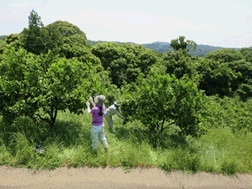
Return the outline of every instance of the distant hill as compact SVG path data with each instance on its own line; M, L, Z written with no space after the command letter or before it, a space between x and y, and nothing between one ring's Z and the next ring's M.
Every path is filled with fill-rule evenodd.
M173 50L170 45L170 43L166 42L152 42L154 43L149 43L141 44L145 47L153 50L157 52L166 53ZM196 56L201 57L205 56L206 53L211 52L222 48L224 47L219 47L207 45L197 45L197 48L195 50L191 50L189 51L192 56ZM94 45L101 42L107 42L105 41L94 41L88 40L88 41L90 45ZM120 43L122 42L118 42L116 43Z
M149 48L158 52L166 53L173 50L171 46L170 47L170 43L166 42L154 42L152 43L147 43L142 45L146 47L147 48ZM191 55L196 56L202 57L205 56L206 53L211 52L222 48L224 47L220 47L205 45L197 45L197 48L195 50L191 50L189 51Z
M6 40L4 39L8 36L4 35L0 35L0 40Z
M166 42L152 42L154 43L150 43L140 44L147 48L151 49L157 52L166 53L169 51L172 51L172 49L170 45L170 43ZM197 47L195 50L191 50L189 51L192 56L196 56L201 57L205 56L208 52L211 52L220 49L224 48L225 47L221 47L206 45L197 45ZM89 45L92 46L98 44L96 43L105 42L110 42L108 41L96 41L88 40ZM0 38L1 42L2 41L6 38L6 35L1 35ZM122 42L118 42L116 43L120 43Z

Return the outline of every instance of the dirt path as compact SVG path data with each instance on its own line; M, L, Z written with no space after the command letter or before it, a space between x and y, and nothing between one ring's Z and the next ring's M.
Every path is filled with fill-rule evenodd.
M235 177L229 177L221 175L205 173L191 174L187 174L179 172L174 172L167 174L160 170L154 168L148 169L134 169L127 173L126 173L120 168L62 168L51 171L39 171L35 172L24 168L15 168L3 166L0 166L0 189L147 189L221 189L252 189L252 175L246 174L240 174Z

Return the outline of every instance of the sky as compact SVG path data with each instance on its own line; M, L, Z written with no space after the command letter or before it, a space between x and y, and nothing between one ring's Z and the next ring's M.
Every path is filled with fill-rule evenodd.
M172 39L176 39L180 36L185 36L186 40L191 40L198 44L235 48L252 47L252 0L0 0L0 35L6 35L20 33L23 29L28 27L28 17L32 10L36 11L41 18L41 20L45 26L56 21L66 21L80 28L86 35L89 40L100 41L108 41L131 42L140 44L158 42L171 42Z

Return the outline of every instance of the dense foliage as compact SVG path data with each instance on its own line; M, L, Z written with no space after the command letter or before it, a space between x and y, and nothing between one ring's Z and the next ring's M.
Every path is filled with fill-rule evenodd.
M178 79L174 76L170 76L169 74L165 74L164 68L158 71L159 67L153 67L153 68L147 77L139 77L136 83L126 86L123 90L123 102L122 107L127 121L140 120L145 126L145 131L151 143L155 146L157 146L164 143L167 136L167 131L173 127L177 128L179 135L182 136L190 135L195 136L200 135L200 128L198 128L200 120L200 111L203 107L203 94L197 87L197 83L194 82L186 76L182 78Z
M1 111L5 120L12 120L19 116L28 116L35 119L37 116L43 120L46 120L53 126L55 122L58 111L68 109L77 113L83 108L81 97L81 92L82 86L86 78L84 78L85 72L84 64L76 60L69 60L62 58L53 57L49 54L42 56L37 56L31 53L27 53L24 49L20 49L16 52L14 48L5 49L0 67L1 79L1 88L2 94L0 98L3 103L1 105ZM46 113L50 118L45 118L42 114Z
M192 55L191 50L196 48L196 43L181 36L171 41L170 45L172 49L162 53L150 49L142 45L125 43L105 42L90 45L84 32L72 24L64 21L57 21L51 24L44 26L38 13L32 10L29 17L28 27L20 33L2 37L0 43L0 164L23 165L33 167L81 166L85 165L102 166L108 165L130 167L142 164L146 166L157 166L167 170L179 169L195 171L199 170L219 172L231 174L238 172L252 172L251 153L251 144L252 122L251 118L252 72L252 48L232 49L226 49L222 48L208 53L201 57ZM120 101L122 113L126 119L117 122L117 133L113 135L109 133L109 139L113 149L108 156L102 155L95 160L90 152L89 128L90 120L85 110L85 102L89 96L103 94L107 97L106 106L116 100ZM34 143L39 143L48 149L45 157L33 153ZM241 154L233 153L240 148ZM39 164L33 163L39 160Z
M158 58L156 54L151 50L147 49L140 45L128 44L120 44L116 43L104 42L105 43L100 43L92 47L91 52L100 59L105 70L107 70L112 80L112 83L118 86L119 88L128 83L135 82L136 78L141 74L147 74L149 70L150 66L158 62Z

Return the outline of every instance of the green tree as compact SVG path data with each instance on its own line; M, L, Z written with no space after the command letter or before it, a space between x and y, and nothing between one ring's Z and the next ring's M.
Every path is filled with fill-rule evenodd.
M34 120L41 119L48 122L53 128L57 115L58 111L69 109L71 112L80 113L85 105L84 103L90 92L87 89L93 76L88 73L92 72L92 68L75 59L59 58L50 53L38 56L31 53L27 53L24 49L20 49L16 52L14 48L10 48L5 51L0 65L1 103L1 112L6 120L12 120L19 116L28 116L34 119Z
M163 56L163 60L162 63L166 68L166 73L173 74L178 78L181 78L186 75L192 78L197 76L196 67L196 66L198 59L197 57L192 57L189 52L190 48L194 48L196 47L196 43L192 41L188 40L186 41L184 36L181 36L177 39L173 39L171 42L171 47L175 50L173 51L168 51L168 53Z
M252 63L252 47L248 48L242 48L240 51L243 56L244 56L246 61Z
M238 94L242 95L242 99L250 98L251 91L249 86L251 82L252 72L252 65L250 61L250 53L249 49L235 50L237 49L220 49L209 53L205 56L206 62L212 62L211 65L201 64L198 71L203 75L201 86L205 90L206 90L209 95L216 94L220 95L221 97L225 96L231 96L234 94Z
M190 40L184 40L186 39L185 36L178 36L180 37L176 39L172 39L170 45L175 51L181 50L188 53L190 49L196 49L197 45L194 41Z
M1 60L1 55L2 55L5 48L6 44L5 40L1 39L0 40L0 62Z
M220 64L219 62L212 60L205 59L201 59L197 67L197 71L201 76L199 87L201 89L205 91L206 95L210 96L211 95L218 95L221 97L228 96L232 96L233 92L232 87L233 82L236 80L237 76L233 70L227 65L229 64Z
M1 112L5 120L9 121L13 121L14 118L23 115L32 116L38 108L38 103L36 99L40 92L38 89L38 84L41 67L39 65L37 60L33 54L28 54L23 48L17 51L13 48L8 47L4 52L0 66L0 76L1 84L0 88L1 94Z
M174 74L177 78L181 78L185 75L190 76L188 77L192 78L196 76L196 63L198 60L194 58L192 58L189 54L185 53L181 50L177 50L179 51L172 52L168 52L164 57L162 63L166 68L166 72L170 74Z
M7 49L7 46L11 46L16 48L17 49L21 47L20 38L20 34L9 34L11 35L4 36L0 36L1 37L0 40L0 62L1 60L1 56L3 53L6 47Z
M205 57L206 59L210 59L216 61L218 61L220 63L228 63L236 61L243 59L243 56L241 52L237 50L233 49L229 49L226 48L222 49L216 50L212 52L206 54Z
M139 77L136 83L129 84L127 87L123 88L123 99L122 110L125 116L128 121L135 120L139 120L146 126L146 133L151 143L156 147L162 143L162 136L170 127L175 125L179 127L182 135L195 135L199 134L199 129L198 124L200 120L200 115L199 111L203 106L203 95L198 89L196 84L191 80L185 77L180 79L178 79L167 74L160 73L154 70L149 74L147 78Z
M48 25L44 28L47 31L48 35L48 48L52 50L57 50L61 56L68 58L79 57L86 53L87 50L90 51L88 47L87 41L86 34L82 31L76 26L68 22L64 21L57 21L53 23Z
M45 74L44 77L41 81L42 86L41 87L41 94L38 96L40 105L41 108L46 115L44 116L40 114L36 114L40 118L49 122L53 126L56 120L57 115L58 111L68 109L72 112L77 113L81 113L83 106L83 96L87 95L82 89L83 80L83 76L85 72L84 65L80 62L73 59L69 59L61 58L52 63ZM49 117L46 116L49 115Z
M155 52L140 45L121 43L121 44L113 42L103 42L96 45L92 47L91 51L94 55L100 59L103 66L105 70L109 72L109 76L112 78L112 83L116 85L120 88L123 85L135 81L138 76L142 73L146 75L150 69L150 66L158 62L158 58Z
M21 47L20 38L20 34L11 34L5 37L7 38L5 40L6 44L10 45L16 48L20 48Z
M91 63L93 67L95 67L97 71L98 72L103 70L101 62L98 58L91 53L90 48L87 43L87 41L86 34L82 31L76 26L68 22L64 21L57 21L55 22L44 27L44 30L48 31L47 32L48 36L46 40L46 48L51 51L52 51L56 54L59 54L60 57L64 57L68 59L74 58L78 58L77 59L85 64L87 64Z
M240 52L243 56L243 59L230 63L230 67L237 73L237 80L234 84L235 92L235 94L238 94L240 96L241 100L245 101L250 98L251 98L252 94L252 49L251 47L249 48L244 48L240 50Z
M107 70L108 70L112 61L121 58L123 58L123 55L119 53L123 52L123 51L122 47L118 44L114 42L102 42L95 45L91 48L91 52L97 57L101 60L102 64L106 71Z
M235 91L235 95L236 93L240 98L240 100L245 101L246 101L251 98L252 94L252 79L251 79L247 82L249 83L244 83L239 86L239 88Z
M76 26L68 22L64 21L57 21L44 27L44 26L38 13L32 10L29 17L29 21L28 28L25 28L21 33L21 41L22 47L28 51L38 55L42 53L46 54L48 51L52 51L56 54L60 54L61 57L71 58L76 57L80 57L84 54L90 53L90 51L87 43L87 39L85 33Z
M21 43L23 48L27 50L27 51L38 55L42 53L47 53L46 43L47 39L47 33L43 28L44 25L43 24L41 20L41 18L36 11L32 10L28 18L28 28L25 28L21 33Z
M240 85L245 84L246 84L251 80L252 76L252 63L250 62L245 61L245 59L240 59L242 60L235 61L228 64L229 67L235 72L237 76L236 80L232 83L232 87L234 91L238 89Z

